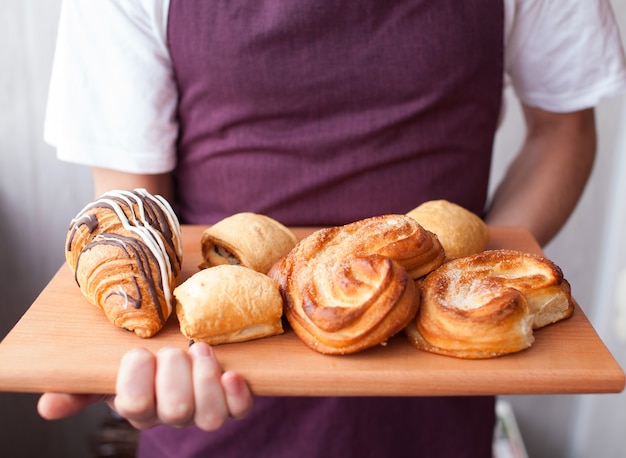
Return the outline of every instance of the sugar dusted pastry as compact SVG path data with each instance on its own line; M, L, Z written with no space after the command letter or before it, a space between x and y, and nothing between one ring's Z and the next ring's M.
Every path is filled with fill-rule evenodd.
M277 283L266 275L242 266L220 265L197 272L175 289L176 309L182 334L190 340L206 342L212 345L239 342L275 335L283 332L281 319L283 307L282 299Z
M421 303L417 316L406 329L410 341L419 349L450 356L473 359L494 357L523 350L531 346L534 340L533 330L569 317L574 312L569 283L565 280L559 267L545 257L508 250L492 250L448 262L427 276L421 284Z
M426 231L411 218L401 215L386 215L366 219L347 225L319 230L303 240L284 258L275 265L269 273L280 285L285 305L285 315L297 335L312 349L324 354L344 354L357 352L382 343L405 327L415 314L420 303L414 280L440 265L443 260L443 251L435 236Z
M84 296L93 304L102 309L108 319L116 326L130 330L142 338L151 337L161 329L172 312L172 293L180 278L182 251L180 227L176 216L167 201L159 196L154 196L142 188L129 191L111 191L84 207L71 222L66 239L66 259Z
M489 229L485 222L475 214L457 204L444 200L432 200L424 203L406 214L411 217L426 229L436 234L446 253L446 260L454 259L483 251L486 247L489 240Z
M242 265L262 273L267 273L274 263L287 254L297 244L297 239L292 231L277 221L267 216L259 214L245 212L235 214L220 221L206 230L203 234L201 241L203 261L201 268L225 264Z

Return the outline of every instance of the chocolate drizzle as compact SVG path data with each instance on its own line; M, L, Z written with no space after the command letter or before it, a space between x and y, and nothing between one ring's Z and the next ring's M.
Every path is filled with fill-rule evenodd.
M155 265L158 261L148 247L139 239L124 236L112 233L107 233L96 236L93 241L86 245L82 251L81 255L99 245L111 245L120 248L131 263L136 263L138 269L133 269L132 281L134 282L135 295L131 295L126 292L124 296L131 304L135 309L139 309L144 301L142 295L140 287L138 285L138 279L147 285L149 293L161 323L164 324L166 320L161 307L159 305L161 301L159 293L164 294L164 280L159 269L154 269L155 275L150 265ZM108 295L121 295L120 291L115 291ZM76 265L77 272L80 261L80 255Z
M87 226L88 231L90 234L93 233L98 226L98 220L96 214L83 214L73 220L70 226L70 234L68 238L67 237L66 251L71 251L72 242L75 236L77 230L83 225Z

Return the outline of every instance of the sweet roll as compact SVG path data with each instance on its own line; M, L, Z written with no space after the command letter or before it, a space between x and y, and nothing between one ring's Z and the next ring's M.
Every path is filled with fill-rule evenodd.
M445 200L433 200L425 202L409 212L407 216L412 217L424 228L436 234L445 252L447 261L481 252L486 248L490 236L487 224L476 214L452 202Z
M427 276L420 284L421 302L419 312L406 329L410 341L419 349L445 355L468 359L489 358L520 351L530 347L534 341L533 330L569 317L574 309L569 284L556 264L542 256L502 249L487 251L448 262Z
M267 273L279 283L283 297L285 315L296 334L312 349L324 354L344 354L357 352L381 343L404 328L415 314L419 306L419 298L414 280L440 265L443 260L443 250L435 236L424 229L412 219L402 215L383 215L362 220L343 226L320 229L304 239Z
M289 252L297 244L297 239L291 230L277 221L265 215L247 212L232 215L218 222L204 231L201 240L201 248L203 261L200 267L205 268L224 264L241 265L262 273L266 274L275 263Z
M243 266L227 265L220 265L202 270L194 274L174 290L176 302L176 311L182 334L191 341L202 341L213 345L246 341L283 333L281 317L283 312L282 298L276 282L266 275Z

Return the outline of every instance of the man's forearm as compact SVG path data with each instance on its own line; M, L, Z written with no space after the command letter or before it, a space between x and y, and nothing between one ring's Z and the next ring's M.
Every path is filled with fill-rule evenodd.
M540 244L544 245L550 241L563 226L576 206L586 184L594 162L596 147L596 137L594 113L592 109L571 113L558 114L532 108L524 107L528 128L527 137L518 155L512 163L496 191L487 216L488 223L495 225L521 225L529 228Z
M137 188L146 188L150 193L161 195L170 202L173 202L174 196L172 175L170 173L149 175L125 173L109 169L99 168L92 168L95 197L97 198L105 192L116 189L123 189L127 190Z

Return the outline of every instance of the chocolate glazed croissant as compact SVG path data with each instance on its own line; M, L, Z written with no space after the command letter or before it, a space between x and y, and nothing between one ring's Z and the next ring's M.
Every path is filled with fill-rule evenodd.
M415 314L419 306L419 299L413 279L426 274L441 264L444 256L443 250L435 236L426 231L411 218L400 215L386 215L362 220L348 225L320 230L304 239L267 273L279 283L283 297L285 315L297 335L312 349L325 354L345 354L357 352L381 343L404 328Z
M161 329L172 312L172 293L180 278L182 255L181 233L179 223L172 209L166 200L159 196L153 196L143 189L136 189L132 191L113 191L105 194L82 209L71 222L66 240L66 259L84 296L93 304L102 309L109 321L115 325L132 331L141 338L151 337Z

